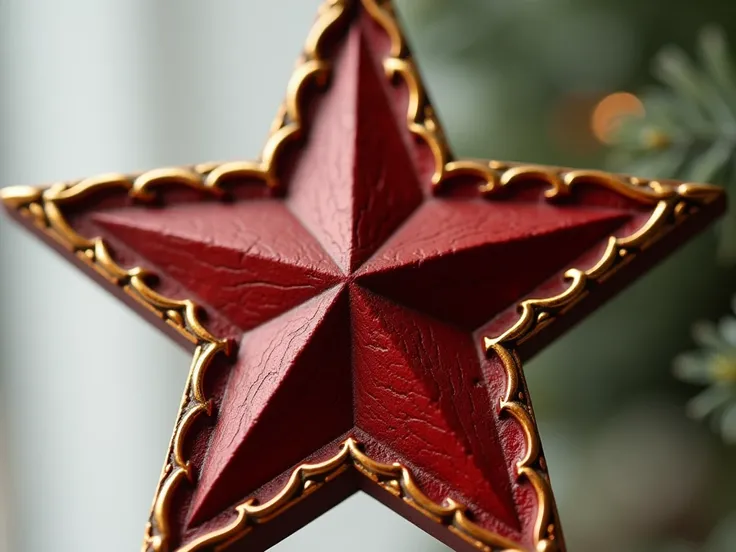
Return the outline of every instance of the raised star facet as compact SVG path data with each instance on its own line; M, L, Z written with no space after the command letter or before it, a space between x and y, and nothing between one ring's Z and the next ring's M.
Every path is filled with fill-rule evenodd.
M144 546L157 552L184 544L188 552L245 538L342 473L339 469L318 483L303 474L306 460L314 467L356 450L353 442L340 448L341 439L361 436L367 458L382 462L376 472L354 464L374 487L400 500L394 507L444 540L481 549L532 549L556 552L564 546L546 480L536 428L515 352L486 351L478 332L518 316L513 307L529 296L554 299L566 308L576 306L560 299L561 272L582 260L583 269L600 260L626 263L688 220L692 233L718 214L724 202L713 190L666 186L604 175L612 185L575 191L565 171L528 167L521 193L485 162L453 162L387 0L329 0L308 43L306 66L326 82L298 81L260 162L200 166L131 178L118 175L42 191L25 188L3 192L4 202L20 219L67 250L94 276L196 345L193 367ZM254 521L243 518L253 499L268 500L284 492L284 504ZM173 182L191 192L157 204L150 188ZM252 548L260 550L289 533L298 523L293 523ZM549 321L549 313L526 309L532 323ZM453 194L442 187L458 175L466 179ZM340 492L349 493L366 484L350 480ZM493 202L485 193L502 188L504 198ZM619 234L635 246L619 248ZM708 196L707 210L693 200ZM605 289L609 280L590 280Z

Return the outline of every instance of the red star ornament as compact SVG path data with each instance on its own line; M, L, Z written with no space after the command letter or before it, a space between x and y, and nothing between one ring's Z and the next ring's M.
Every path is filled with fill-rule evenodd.
M457 550L563 551L564 543L520 363L716 216L724 208L724 197L716 187L622 177L604 173L455 159L449 151L389 1L330 0L321 9L261 160L157 170L134 176L109 175L41 188L6 188L1 195L9 211L140 312L195 351L191 371L145 536L144 551L264 550L361 488Z

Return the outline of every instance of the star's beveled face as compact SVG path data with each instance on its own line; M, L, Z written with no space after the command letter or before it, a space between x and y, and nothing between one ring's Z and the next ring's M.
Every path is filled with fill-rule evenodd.
M343 472L313 468L325 477L317 484L294 467L334 460L347 437L359 442L365 458L354 465L366 478L351 480L334 501L361 487L382 497L385 489L426 516L403 513L454 546L552 550L563 545L551 499L531 409L513 351L486 348L483 338L504 335L509 348L541 331L562 312L572 321L572 308L638 253L659 239L660 233L713 203L709 218L717 211L713 190L625 180L609 175L451 160L387 3L330 1L323 10L305 60L276 135L279 148L268 148L262 163L216 166L102 182L104 189L120 187L128 197L97 193L100 183L85 182L47 192L6 195L19 212L66 239L76 256L198 344L194 367L157 500L148 546L162 550L180 543L187 551L247 533L248 497L279 506L257 516L262 524L289 508L293 475L293 504ZM149 188L167 183L187 185L196 192L170 196L161 206L150 203ZM107 248L120 266L143 266L160 276L154 293L138 271L114 268ZM236 345L228 359L213 356L226 340ZM192 304L207 314L206 330L200 328ZM563 277L564 270L574 266L572 286ZM228 188L228 201L208 196ZM321 86L303 76L320 74Z
M495 203L480 197L433 197L431 177L418 167L421 151L407 128L403 107L381 66L383 54L373 21L364 15L351 28L336 55L330 87L315 101L310 133L285 183L285 198L253 199L233 204L199 203L158 211L145 208L97 212L92 218L113 244L122 243L171 276L235 328L240 352L223 391L216 427L208 447L188 518L191 524L201 523L246 497L307 456L353 429L364 432L392 458L418 468L437 502L448 496L484 511L489 528L521 541L534 517L517 510L512 469L516 452L505 453L496 428L500 394L489 391L489 374L475 330L614 233L639 213L610 206L554 206L539 198Z

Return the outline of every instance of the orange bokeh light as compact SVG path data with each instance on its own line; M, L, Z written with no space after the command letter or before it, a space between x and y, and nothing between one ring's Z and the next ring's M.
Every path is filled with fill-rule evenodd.
M605 97L597 103L592 113L590 122L592 131L595 137L601 142L607 144L611 144L615 133L619 126L623 117L632 115L635 116L643 116L645 112L644 106L640 99L628 92L616 92Z

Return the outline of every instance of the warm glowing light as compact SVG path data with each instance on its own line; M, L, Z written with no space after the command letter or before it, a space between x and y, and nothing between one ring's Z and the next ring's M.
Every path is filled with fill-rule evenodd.
M625 92L617 92L604 97L595 107L592 113L591 120L591 129L596 138L601 142L608 144L612 143L615 133L619 127L623 117L632 115L637 116L643 116L645 112L642 102L635 95Z

